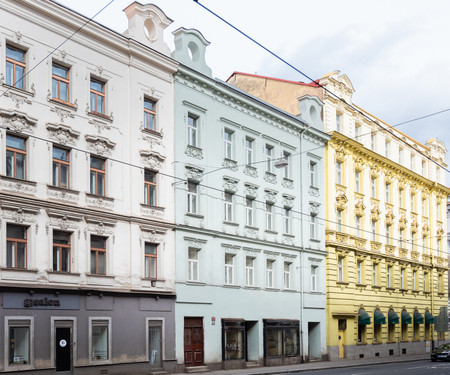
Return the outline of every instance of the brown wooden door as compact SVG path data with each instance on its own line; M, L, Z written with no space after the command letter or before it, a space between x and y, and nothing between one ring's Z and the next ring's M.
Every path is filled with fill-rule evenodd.
M204 364L203 339L203 318L199 317L193 318L189 318L185 317L184 324L184 348L185 366L200 366Z

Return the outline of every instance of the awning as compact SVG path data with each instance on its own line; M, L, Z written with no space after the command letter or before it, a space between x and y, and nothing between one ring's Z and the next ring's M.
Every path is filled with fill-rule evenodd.
M404 324L411 324L412 320L411 316L406 310L402 310L401 317L401 323Z
M362 309L359 310L358 319L358 325L367 325L371 323L369 314L364 310Z
M428 311L426 311L425 314L425 323L428 324L434 324L434 318L432 314Z
M399 318L397 314L392 310L389 310L388 315L388 324L399 324Z
M375 325L384 324L386 323L386 319L382 312L379 310L375 310L374 313L374 323Z
M413 315L413 320L414 324L422 324L424 323L424 319L422 315L416 310Z

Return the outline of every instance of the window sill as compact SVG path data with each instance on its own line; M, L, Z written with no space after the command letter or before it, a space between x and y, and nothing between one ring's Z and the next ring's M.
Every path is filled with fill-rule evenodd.
M349 285L349 282L337 281L336 284L339 285Z
M356 287L360 287L364 288L368 285L364 284L358 284L357 282Z
M390 287L386 287L386 290L395 291L396 288Z
M76 111L78 107L74 104L69 102L65 102L61 100L59 100L55 98L51 98L50 97L49 102L59 105L61 105L69 109L74 110Z
M380 341L374 341L373 340L372 345L380 345L383 343Z
M408 289L402 289L404 288L400 289L400 292L404 293L408 292Z
M86 196L92 198L101 199L113 202L114 200L114 198L112 198L102 195L100 195L89 193L86 192Z
M68 193L72 194L79 195L79 191L74 190L67 188L60 187L47 184L49 185L46 186L50 189L53 189L59 191Z
M400 343L407 343L411 341L408 340L400 340Z
M254 230L259 231L259 228L254 226L246 225L245 224L244 228Z
M398 341L389 340L385 343L390 344L396 344L397 342Z
M414 294L418 294L421 292L418 290L412 290L412 293Z
M114 276L103 274L98 274L86 273L86 276L91 277L97 277L107 279L113 279L116 277Z
M224 219L223 224L225 224L237 227L239 226L239 223L228 221L225 220Z
M312 242L319 243L322 241L320 239L312 238L310 238L311 243Z
M186 285L204 286L206 286L206 283L204 282L192 280L187 280L186 283Z
M89 111L87 114L90 116L99 118L105 120L109 122L113 122L113 118L110 116L100 113L92 111Z
M253 290L259 290L262 288L255 286L246 285L245 287L244 285L244 289Z
M223 284L223 287L228 288L235 289L239 289L242 288L238 285L234 284Z
M80 276L82 274L74 272L60 271L50 270L46 272L49 274L60 275Z
M363 346L367 345L367 342L357 342L356 345L359 346Z
M436 293L439 295L437 296L445 296L445 293L441 292Z
M422 340L418 339L413 339L412 342L419 342Z
M7 91L12 91L18 93L33 97L35 96L35 91L29 91L12 86L5 83L1 84L9 90ZM4 93L6 94L8 93ZM4 95L6 96L8 95Z
M21 268L5 267L0 267L0 270L4 272L20 272L33 273L37 274L38 272L38 270L25 268Z
M266 229L265 232L267 233L274 234L278 234L278 232L273 230Z
M376 285L372 285L372 289L376 289L379 290L383 287Z
M163 137L162 133L155 130L150 129L146 128L142 128L142 130L143 132L156 137L162 139Z
M204 217L204 215L194 213L186 212L185 215L186 216L198 218L203 219Z
M269 287L265 287L265 290L268 291L275 292L279 292L280 290L279 288Z
M296 236L289 233L283 233L283 237L286 237L294 239L295 237Z
M31 181L26 179L22 179L14 177L7 176L5 175L1 175L0 177L3 181L4 180L10 181L16 183L20 183L32 186L37 186L37 182Z

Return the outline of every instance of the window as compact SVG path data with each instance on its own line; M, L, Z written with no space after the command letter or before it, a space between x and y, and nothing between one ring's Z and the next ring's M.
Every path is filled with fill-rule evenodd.
M361 192L360 181L360 173L359 171L355 171L355 192L359 193Z
M318 290L317 285L317 271L318 267L316 266L311 266L311 291L316 291Z
M267 260L266 263L266 287L271 288L275 287L274 286L274 265L275 261L273 260Z
M399 160L399 164L402 164L403 160L403 149L401 148L399 148L399 154L398 158Z
M336 113L336 130L337 132L341 132L341 124L342 116L343 115Z
M187 136L188 140L188 144L189 146L198 147L198 117L194 117L194 116L190 114L188 115L188 119L187 132L188 132Z
M284 289L290 289L291 287L291 263L287 262L284 262Z
M438 201L436 204L436 219L439 220L440 220L440 204Z
M265 152L266 168L266 172L272 173L273 171L273 147L269 145L266 145L265 148Z
M400 273L400 288L401 290L405 289L404 286L404 268L401 268Z
M310 216L310 238L313 239L318 239L317 221L317 217L315 214L311 213Z
M412 250L416 250L416 234L417 233L413 232L411 234L411 248Z
M255 258L247 256L246 259L246 286L254 286L255 284Z
M224 132L224 158L228 159L232 159L233 145L232 139L233 137L233 132L227 129L225 129Z
M24 90L25 88L25 73L26 67L25 56L25 52L9 45L6 45L6 84Z
M344 259L342 256L338 256L338 282L344 282Z
M254 224L254 200L249 198L246 198L246 225L249 226L253 226Z
M355 125L355 140L358 141L359 141L360 133L360 125L356 124Z
M438 277L438 293L442 293L443 289L443 278L442 274L439 274Z
M253 148L254 140L248 137L246 137L245 140L245 161L246 165L251 165L253 160Z
M395 339L395 324L392 324L388 323L388 340L389 342L393 342Z
M355 220L356 234L357 237L361 237L361 217L359 216L355 216Z
M198 193L198 184L193 182L188 182L187 201L187 212L193 214L198 214L199 210L198 209L198 202L199 198Z
M158 253L156 244L146 242L145 245L145 257L144 261L145 273L144 272L145 278L152 278L156 279L157 277L157 253Z
M387 182L385 185L385 199L386 203L389 203L390 199L390 186Z
M436 246L437 256L441 256L441 239L438 238L436 241Z
M53 147L53 178L52 182L54 186L62 188L69 188L69 175L70 167L69 154L69 150L64 149L56 147Z
M336 229L338 232L342 232L342 211L338 210L336 211L337 217Z
M313 187L317 187L317 163L310 161L310 186Z
M71 272L71 243L70 241L71 237L71 233L55 230L53 232L53 271L64 272Z
M401 340L407 340L408 338L408 324L406 324L402 323L401 326Z
M422 166L422 176L425 177L426 177L426 163L423 159L421 164Z
M371 135L371 150L374 151L375 151L376 143L376 136L373 132Z
M90 83L90 108L91 112L103 115L105 114L105 83L95 79L91 78Z
M22 138L7 134L6 137L6 176L11 177L22 179L26 179L26 140Z
M5 335L7 337L8 359L8 367L10 368L22 366L32 366L31 360L33 351L33 342L32 338L34 326L34 321L33 317L18 320L16 317L4 317L7 324Z
M90 317L91 329L91 361L102 361L110 359L110 345L111 341L110 332L110 320L99 320L101 319L95 320Z
M388 225L386 225L386 244L389 245L390 245L391 239L390 226Z
M385 143L385 157L388 158L390 157L390 141L386 140Z
M300 342L299 339L299 321L280 321L264 320L265 353L268 358L272 357L291 356L299 355Z
M288 162L290 159L290 153L289 153L285 151L283 153L283 158L287 163L287 164L284 168L283 176L285 179L289 179L291 178L290 167L290 163ZM292 163L292 160L291 161Z
M357 263L357 284L362 284L362 261L358 260Z
M225 284L234 284L234 259L235 255L231 254L225 254Z
M53 63L52 66L52 97L53 99L67 103L69 103L69 69L60 65Z
M378 265L375 263L373 263L372 268L373 284L373 286L377 286L378 284L378 279L377 275L378 269Z
M273 230L274 226L273 225L273 204L269 203L266 203L266 230Z
M414 195L412 194L411 193L410 199L411 207L411 211L414 212L415 212Z
M428 280L429 274L426 272L424 272L423 275L423 288L424 292L428 292Z
M412 275L412 288L413 290L417 290L416 286L417 276L417 271L413 270Z
M284 208L283 211L283 229L285 234L290 234L291 232L291 210L288 208Z
M399 207L402 207L403 205L403 191L404 190L400 189L398 191L398 197L399 201L398 203Z
M7 267L12 268L27 269L27 228L24 226L20 226L11 224L7 224Z
M90 158L90 193L93 194L103 196L105 195L105 161L106 160L92 156Z
M156 102L147 98L144 98L144 129L155 131L156 131Z
M388 265L387 268L387 287L390 288L392 287L392 266Z
M375 324L375 317L374 319L374 341L376 342L380 342L381 340L381 324Z
M414 166L415 162L414 156L412 153L410 157L411 170L415 171L414 170Z
M157 184L156 180L157 176L156 172L145 170L144 173L144 204L152 206L156 206L157 204L156 198L157 190Z
M241 320L240 321L232 320L226 320L222 319L222 334L223 340L224 360L231 360L244 359L246 351L245 330L245 321Z
M225 192L224 195L224 221L232 222L233 220L233 194L229 193L230 192Z
M342 163L340 162L336 162L336 183L342 185Z
M426 213L426 200L424 199L422 199L422 216L427 216Z
M188 281L199 281L199 250L190 248L188 250Z
M90 250L91 258L91 274L95 274L106 275L106 238L98 236L91 235L91 252Z
M376 179L375 177L371 177L370 182L371 180L371 198L376 198Z
M371 225L372 237L372 241L376 241L377 239L377 225L376 221L372 220Z

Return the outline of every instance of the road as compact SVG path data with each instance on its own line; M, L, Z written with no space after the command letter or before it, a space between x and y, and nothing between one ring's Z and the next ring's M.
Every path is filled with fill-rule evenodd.
M295 374L302 375L426 375L450 375L450 362L432 362L428 360L422 361L395 363L376 365L351 367L309 371L303 371L295 373L283 374L284 375L291 375Z

